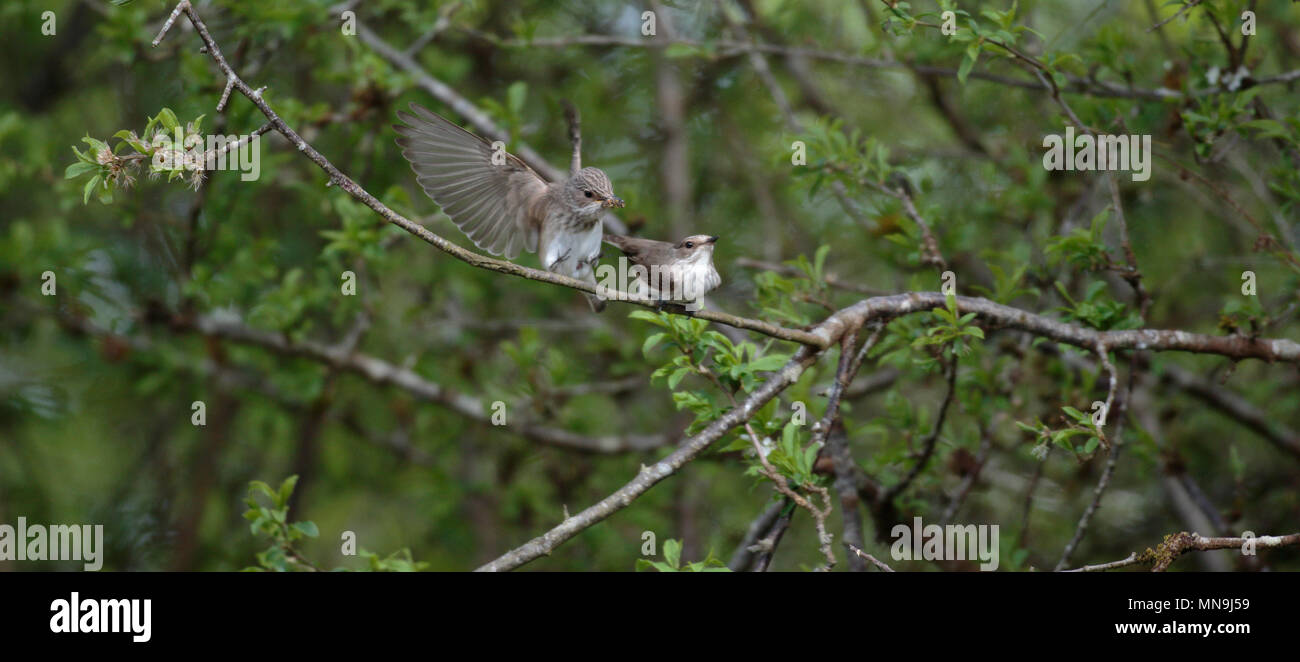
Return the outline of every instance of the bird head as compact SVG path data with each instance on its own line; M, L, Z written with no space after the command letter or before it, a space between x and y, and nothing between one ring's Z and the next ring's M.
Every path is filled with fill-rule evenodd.
M674 250L677 260L693 262L704 260L710 260L716 243L719 237L707 235L692 235L683 239L674 246Z
M568 181L566 188L567 197L573 210L584 215L595 215L603 209L611 207L623 207L625 203L622 199L614 195L610 181L602 170L592 167L582 169Z

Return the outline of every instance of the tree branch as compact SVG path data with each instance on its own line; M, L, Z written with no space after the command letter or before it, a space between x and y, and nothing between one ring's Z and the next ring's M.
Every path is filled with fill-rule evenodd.
M1184 391L1255 432L1282 451L1300 460L1300 433L1286 425L1233 392L1178 366L1167 365L1160 372L1160 380Z
M426 379L412 371L370 356L311 340L293 341L282 334L247 327L239 322L208 316L200 316L191 320L173 320L173 327L194 330L209 336L261 347L283 355L306 358L357 374L376 384L395 386L422 400L442 405L475 422L491 426L491 415L487 403L472 396L458 392ZM610 453L645 451L669 445L672 435L585 436L561 429L542 426L517 418L513 423L508 416L506 428L531 441L585 452Z
M1131 554L1124 559L1102 564L1084 566L1062 572L1089 572L1106 570L1138 564L1152 564L1152 572L1163 572L1181 555L1190 551L1208 551L1224 549L1241 549L1249 543L1253 544L1256 548L1275 548L1300 544L1300 533L1278 536L1259 536L1254 538L1234 537L1220 537L1212 538L1193 533L1182 532L1167 536L1163 542L1154 549L1149 548L1141 554Z
M478 571L498 571L511 570L542 556L548 555L557 547L580 532L626 507L656 484L678 471L731 429L746 422L764 405L797 380L806 368L815 361L820 351L803 346L782 369L769 375L768 379L736 408L732 408L696 435L686 440L671 454L649 467L643 465L641 471L629 482L599 502L572 516L540 536L480 567Z
M771 531L779 516L792 503L787 499L783 498L771 502L751 523L728 563L728 568L735 572L745 571L750 568L757 552L753 547Z
M867 57L836 51L757 42L749 43L731 40L701 41L684 38L668 39L652 39L594 34L526 39L505 39L460 26L456 30L500 47L513 48L568 48L579 46L662 49L677 45L700 49L703 56L715 58L735 58L755 52L836 63L864 68L909 70L921 75L958 78L958 68L930 65L892 59ZM1135 99L1154 101L1175 100L1205 96L1222 92L1219 87L1200 89L1188 93L1166 88L1137 88L1127 85L1067 74L1065 84L1059 91L1096 97ZM1035 91L1053 92L1052 86L1041 81L974 70L969 73L968 78ZM1300 79L1300 69L1255 79L1256 84L1281 84Z

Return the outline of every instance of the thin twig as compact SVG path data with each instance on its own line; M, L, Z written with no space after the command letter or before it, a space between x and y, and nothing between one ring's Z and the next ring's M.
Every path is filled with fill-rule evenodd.
M1062 555L1054 569L1058 571L1063 570L1068 562L1071 555L1086 533L1092 517L1096 512L1114 474L1123 446L1122 429L1127 408L1132 395L1133 386L1137 372L1136 367L1131 365L1127 393L1119 402L1118 409L1114 417L1116 422L1106 465L1094 491L1094 496L1078 522L1074 534L1063 550ZM1116 381L1112 371L1112 391ZM1108 417L1110 413L1108 406L1107 411Z
M922 75L958 78L960 68L938 66L885 58L876 58L829 50L755 42L749 43L727 40L704 42L685 38L659 39L593 34L525 39L504 39L464 27L456 27L458 31L504 48L570 48L576 46L664 49L674 46L686 46L698 49L701 57L724 58L746 56L752 51L791 58L801 58L867 68L909 70ZM1097 97L1135 99L1154 101L1174 100L1211 95L1223 91L1217 87L1185 92L1162 87L1146 89L1132 87L1128 84L1103 81L1094 78L1066 75L1066 84L1060 88L1061 92ZM1001 75L979 70L968 72L968 78L1034 91L1052 92L1054 87L1039 80ZM1300 78L1300 69L1258 78L1256 84L1283 84Z
M992 446L992 433L985 425L981 425L981 442L975 459L974 466L964 478L956 493L945 509L940 519L940 525L945 526L950 523L963 504L977 480L988 459Z
M925 468L932 456L942 429L948 411L955 396L958 359L954 354L948 363L947 378L947 391L938 411L931 431L922 442L922 454L905 477L886 491L878 500L883 503L888 503L906 490Z
M895 572L891 567L875 558L875 557L862 551L862 550L855 546L850 545L849 548L855 555L870 562L884 572Z
M728 563L729 569L738 572L746 570L751 567L756 550L750 548L767 536L780 515L788 508L791 502L783 498L770 503L751 523Z

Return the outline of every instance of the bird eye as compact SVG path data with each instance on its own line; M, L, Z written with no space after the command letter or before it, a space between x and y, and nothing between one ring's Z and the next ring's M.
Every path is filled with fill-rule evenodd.
M587 191L583 191L584 195L588 198L593 198L593 193L589 190L585 190Z
M689 241L685 243L685 247L689 249L694 247L694 243Z

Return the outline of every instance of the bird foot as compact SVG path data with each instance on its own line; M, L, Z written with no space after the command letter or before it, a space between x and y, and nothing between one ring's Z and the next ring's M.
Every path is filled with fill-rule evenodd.
M547 271L555 271L555 266L566 261L571 256L572 248L554 259L547 267Z

